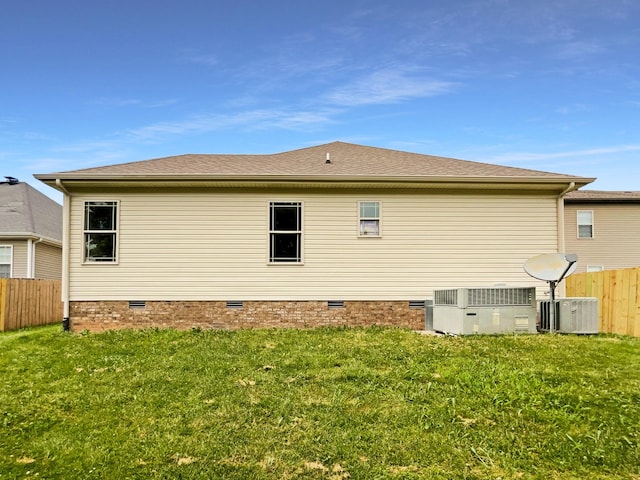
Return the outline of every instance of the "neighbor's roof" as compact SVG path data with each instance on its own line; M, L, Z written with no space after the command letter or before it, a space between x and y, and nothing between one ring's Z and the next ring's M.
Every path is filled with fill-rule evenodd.
M610 191L588 190L577 190L567 194L565 197L565 202L570 203L640 203L640 191Z
M26 183L21 182L16 184L0 184L0 237L31 237L35 236L58 242L62 242L62 206Z
M530 181L567 182L575 181L581 185L589 183L595 179L449 158L339 142L273 154L189 154L121 164L48 174L39 174L34 177L51 184L56 180L129 180L145 178L150 180L209 179L243 179L266 180L271 179L338 180L342 179L359 180L378 180L387 178L424 181L446 181L452 179L473 180L504 179L511 178Z

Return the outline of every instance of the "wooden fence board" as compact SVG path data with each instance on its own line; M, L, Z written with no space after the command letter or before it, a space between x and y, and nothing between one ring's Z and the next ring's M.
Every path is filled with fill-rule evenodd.
M63 306L61 299L61 284L60 280L18 279L0 279L0 331L7 331L32 326L56 323L62 320Z
M4 278L0 278L0 331L5 331L6 304L6 297L7 279Z
M629 308L633 314L634 321L631 334L635 337L640 337L640 268L635 268L635 277L634 281L635 289L635 295L631 294L629 301Z
M595 297L599 299L599 317L600 331L606 333L613 333L640 337L640 267L631 269L611 270L574 274L566 279L566 293L568 297Z

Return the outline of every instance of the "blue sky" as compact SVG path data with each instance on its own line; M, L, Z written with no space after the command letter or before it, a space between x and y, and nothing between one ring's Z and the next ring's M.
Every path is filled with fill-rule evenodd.
M640 190L640 0L344 0L338 1L250 0L2 0L0 24L0 174L18 177L60 201L58 193L34 179L31 175L187 153L274 153L338 140L402 150L598 178L589 188L605 190Z

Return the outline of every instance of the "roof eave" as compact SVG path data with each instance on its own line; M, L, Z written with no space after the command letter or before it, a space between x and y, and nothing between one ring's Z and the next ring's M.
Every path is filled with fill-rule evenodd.
M31 232L0 232L0 239L31 240L41 241L48 244L61 247L63 241Z
M420 183L429 184L531 184L546 185L555 184L564 186L573 183L577 189L597 180L593 178L563 176L555 177L499 176L397 176L381 175L377 176L355 175L231 175L146 175L133 174L80 176L71 174L37 174L35 178L52 187L61 190L58 181L69 182L70 184L123 182L130 183L177 182L223 182L308 183L327 183L332 184L349 183L377 184L382 183L405 184L416 184Z
M589 199L583 198L584 199L574 198L565 198L565 203L572 204L640 204L640 198L627 199L623 198L613 199L615 198L607 198L597 199L593 198Z

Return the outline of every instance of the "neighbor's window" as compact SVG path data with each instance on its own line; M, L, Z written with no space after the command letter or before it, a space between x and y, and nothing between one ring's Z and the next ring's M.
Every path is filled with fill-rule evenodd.
M376 201L361 201L359 204L359 236L366 236L377 237L381 235L380 222L380 202Z
M601 265L587 265L586 268L586 272L597 272L605 270L603 269L605 268Z
M0 278L10 278L12 271L12 255L13 245L0 245Z
M302 263L302 202L270 202L269 241L269 263Z
M579 210L577 214L578 238L593 238L594 234L593 229L593 211L589 210Z
M117 218L118 202L114 201L108 201L104 202L85 202L84 213L84 262L116 262L117 234Z

